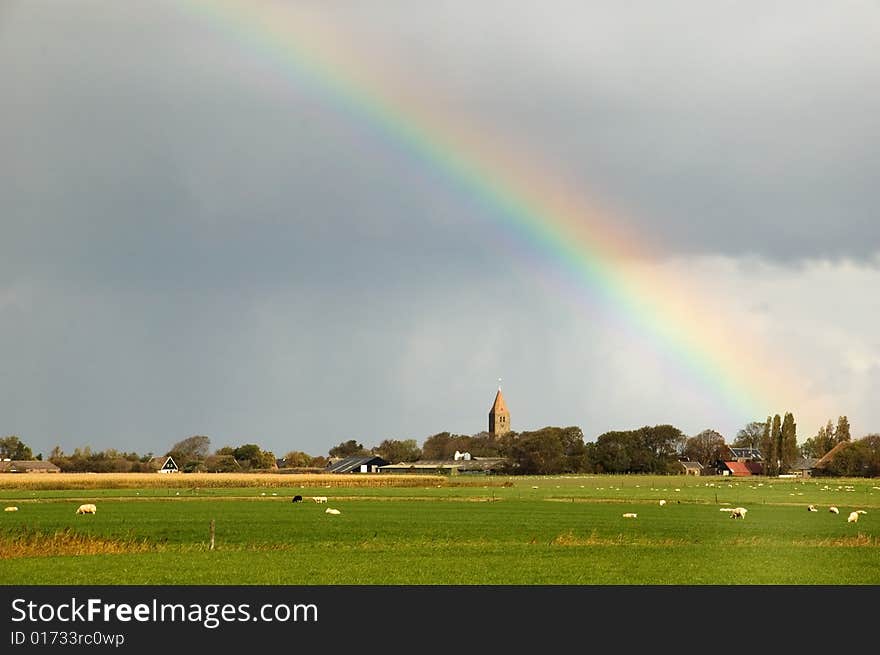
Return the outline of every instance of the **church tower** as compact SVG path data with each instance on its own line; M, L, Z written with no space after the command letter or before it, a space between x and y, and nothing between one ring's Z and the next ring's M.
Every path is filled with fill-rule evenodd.
M489 433L496 438L510 431L510 416L499 386L494 402L489 413Z

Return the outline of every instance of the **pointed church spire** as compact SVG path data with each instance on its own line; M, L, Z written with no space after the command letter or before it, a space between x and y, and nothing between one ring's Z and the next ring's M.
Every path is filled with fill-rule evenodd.
M492 406L489 413L489 433L496 437L510 431L510 415L503 397L501 390L499 377L499 386Z

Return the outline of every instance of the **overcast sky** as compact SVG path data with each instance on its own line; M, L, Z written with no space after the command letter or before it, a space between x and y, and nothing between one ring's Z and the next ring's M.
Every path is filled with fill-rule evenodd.
M785 364L779 380L797 379L806 392L780 394L746 416L651 339L585 282L568 283L549 257L503 230L504 218L352 104L344 105L331 87L297 72L268 38L198 1L0 0L0 435L17 434L37 452L87 446L160 453L188 435L208 435L213 448L255 442L279 455L295 449L317 455L350 438L370 447L387 438L422 440L442 430L471 435L483 430L500 377L515 431L578 424L589 441L604 432L671 422L689 435L711 427L731 440L747 422L792 410L802 442L829 419L848 415L856 438L880 430L880 9L876 2L743 1L595 2L586 0L297 2L369 70L393 69L398 91L433 103L458 124L481 133L614 212L616 226L652 246L634 266L698 284L708 301L694 310L722 313L733 345L744 331ZM221 3L252 18L285 3L238 0Z

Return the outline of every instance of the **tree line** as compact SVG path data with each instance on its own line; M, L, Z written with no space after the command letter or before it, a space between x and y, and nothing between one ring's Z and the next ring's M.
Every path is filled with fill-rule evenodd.
M442 432L429 436L419 445L416 439L387 439L368 449L357 439L348 439L329 449L327 455L312 455L300 450L291 450L280 459L281 468L297 471L322 471L333 459L357 455L376 455L392 463L452 459L456 451L476 457L499 458L501 471L510 474L612 473L674 474L682 472L681 460L693 461L711 469L730 455L724 436L712 428L689 437L675 426L664 424L628 430L604 432L588 443L581 428L547 426L534 431L510 432L497 437L485 432L469 435ZM845 444L819 473L840 476L880 476L880 435L870 434L853 442L847 416L840 416L835 424L830 420L811 437L798 446L796 424L792 411L745 424L729 446L757 449L763 457L764 474L773 476L790 471L800 457L820 458L841 444ZM252 442L212 450L209 436L195 435L176 442L162 457L171 456L183 472L240 472L273 470L279 466L274 453ZM56 445L47 458L63 471L126 472L144 472L156 470L153 453L141 454L114 450L94 451L87 447L66 454ZM0 438L0 459L42 459L42 453L34 457L30 448L16 435Z

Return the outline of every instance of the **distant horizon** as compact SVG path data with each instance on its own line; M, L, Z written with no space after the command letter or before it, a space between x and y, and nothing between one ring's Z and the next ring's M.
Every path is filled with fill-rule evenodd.
M420 448L427 439L438 434L448 433L457 436L475 437L488 432L487 425L484 429L473 432L460 432L449 430L440 430L421 437L384 437L373 443L352 436L342 437L330 444L324 452L313 452L301 448L293 447L277 450L267 447L257 439L245 439L217 444L210 435L199 432L182 436L170 442L166 448L158 450L121 449L114 446L94 447L89 444L82 444L68 447L55 444L44 450L39 450L22 435L13 433L0 435L1 436L18 436L23 443L31 448L35 457L40 453L45 460L56 446L60 446L64 454L71 454L77 449L89 448L93 451L104 451L112 449L122 452L133 452L141 456L151 454L155 457L167 455L175 444L191 436L207 436L210 440L210 448L212 453L224 447L236 447L246 444L255 444L265 451L271 452L279 459L291 452L304 452L311 456L329 456L329 450L350 440L354 440L368 450L378 447L384 439L395 439L401 441L413 439ZM592 436L584 433L584 443L594 442L601 436L610 432L623 432L664 425L682 429L674 423L662 422L607 429ZM537 427L519 430L512 428L510 431L516 434L535 432L552 427L560 428L577 427L583 431L583 427L576 424L560 424L548 423ZM724 439L727 445L732 444L740 430L746 427L745 423L731 435L716 430ZM815 436L818 429L808 435L797 433L798 446ZM879 433L867 432L862 434L852 431L852 441ZM686 438L695 436L705 430L711 430L715 428L704 428L693 433L682 432ZM834 426L840 417L829 418ZM762 424L767 420L766 419L753 421ZM827 421L820 426L825 427ZM785 414L781 411L780 418Z

